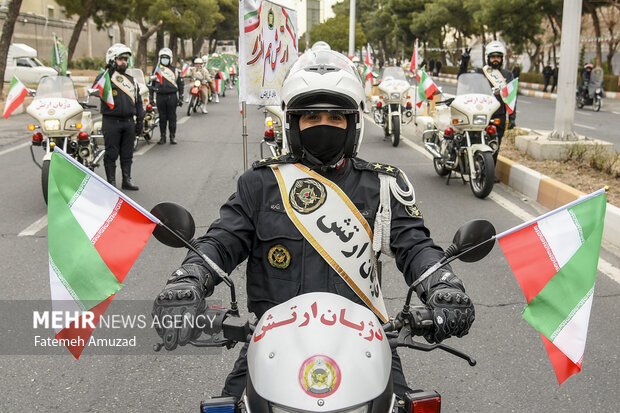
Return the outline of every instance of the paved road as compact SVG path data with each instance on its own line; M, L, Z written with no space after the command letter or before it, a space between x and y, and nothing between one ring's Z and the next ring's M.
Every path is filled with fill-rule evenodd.
M439 390L443 397L444 412L551 411L617 411L620 363L618 324L620 285L608 275L599 272L583 371L559 388L538 334L519 316L526 302L498 246L483 262L472 264L456 263L454 267L476 304L476 322L468 337L448 341L479 361L472 369L466 362L442 352L420 353L404 349L400 351L411 387ZM237 350L187 354L186 348L170 353L154 353L147 349L140 355L91 355L87 350L77 362L63 350L58 356L0 355L1 386L0 412L31 410L44 411L193 411L205 396L218 394L225 376L236 356ZM235 191L235 183L243 168L240 121L236 99L233 95L210 107L210 114L179 118L178 146L140 146L134 165L134 181L142 189L130 195L147 209L161 201L175 201L189 208L201 234L218 215L218 207ZM46 300L49 296L45 207L41 198L40 176L26 147L5 154L3 145L0 149L0 212L0 269L5 284L0 292L0 305L9 306L17 300ZM500 184L488 200L474 198L469 187L455 180L448 186L436 176L430 160L420 152L410 126L404 129L405 142L396 149L383 139L381 130L368 121L361 156L368 160L390 163L404 170L414 183L420 208L436 242L446 247L460 224L474 218L486 217L500 232L542 212L540 207ZM152 238L128 275L124 287L114 300L150 300L160 291L168 274L180 264L185 252L164 247ZM403 306L405 285L392 260L387 259L384 280L384 292L389 313L394 314ZM257 160L259 135L263 127L262 113L251 106L248 110L249 158ZM241 307L245 310L245 274L244 263L231 274L236 283ZM601 257L612 265L611 277L620 266L620 260L615 252L604 250ZM15 332L1 335L3 349L9 348ZM220 285L215 296L227 302L228 291ZM5 321L14 314L3 311L0 320ZM33 235L21 236L28 227Z

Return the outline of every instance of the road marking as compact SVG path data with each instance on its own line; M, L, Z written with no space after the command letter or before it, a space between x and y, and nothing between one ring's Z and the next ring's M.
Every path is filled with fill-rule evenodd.
M47 215L45 215L39 219L22 231L18 234L18 237L27 236L33 236L41 230L47 226Z
M575 113L582 115L588 116L592 116L592 113L585 112L581 111L576 111Z
M182 124L188 121L191 118L188 116L183 117L181 120L180 119L177 123L177 125Z
M11 152L16 150L20 149L29 145L31 145L31 142L25 142L16 146L11 147L11 148L0 151L0 156Z
M139 156L143 155L147 152L152 149L156 146L156 142L152 139L151 140L149 143L143 145L143 146L139 151L135 152L134 151L134 155Z
M613 114L620 115L620 112L612 111Z
M596 130L596 128L591 126L581 124L577 123L574 123L574 126L578 126L583 128L592 130Z

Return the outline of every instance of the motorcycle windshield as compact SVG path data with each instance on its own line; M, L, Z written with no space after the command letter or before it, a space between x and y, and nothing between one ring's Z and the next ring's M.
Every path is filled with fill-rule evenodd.
M127 70L126 68L126 73L134 78L134 79L137 83L146 84L144 75L141 69L135 68L128 68Z
M465 73L461 74L458 78L457 90L456 95L475 94L481 94L492 95L491 87L489 82L483 74L473 72L475 73Z
M35 95L34 100L49 98L55 98L78 99L76 93L73 82L69 77L63 76L45 76L40 79Z
M601 68L597 67L592 71L589 84L588 85L588 93L592 96L598 88L602 88L603 78L603 71Z
M386 68L385 68L382 75L382 79L385 80L391 79L398 80L402 80L407 81L403 69L398 67L388 67Z

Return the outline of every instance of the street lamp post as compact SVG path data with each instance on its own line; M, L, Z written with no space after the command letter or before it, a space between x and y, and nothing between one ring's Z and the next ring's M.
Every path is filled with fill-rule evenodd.
M575 106L576 74L578 66L579 50L579 42L582 6L582 0L564 0L563 8L562 29L560 55L559 75L555 111L554 129L549 139L558 140L576 140L577 138L573 130Z
M353 56L354 52L355 44L355 14L356 0L350 0L350 10L349 33L349 39L348 56Z

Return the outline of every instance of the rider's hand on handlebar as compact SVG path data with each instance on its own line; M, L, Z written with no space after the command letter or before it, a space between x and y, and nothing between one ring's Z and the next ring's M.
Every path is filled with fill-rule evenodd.
M212 294L214 286L213 277L207 269L199 265L193 264L185 264L171 274L166 285L154 302L152 314L156 331L162 339L167 350L174 350L178 345L185 346L190 340L195 339L200 335L200 328L194 328L196 317L204 312L205 306L204 298Z
M470 58L471 47L467 48L466 48L464 52L463 52L461 56L463 60L467 60L467 62Z

